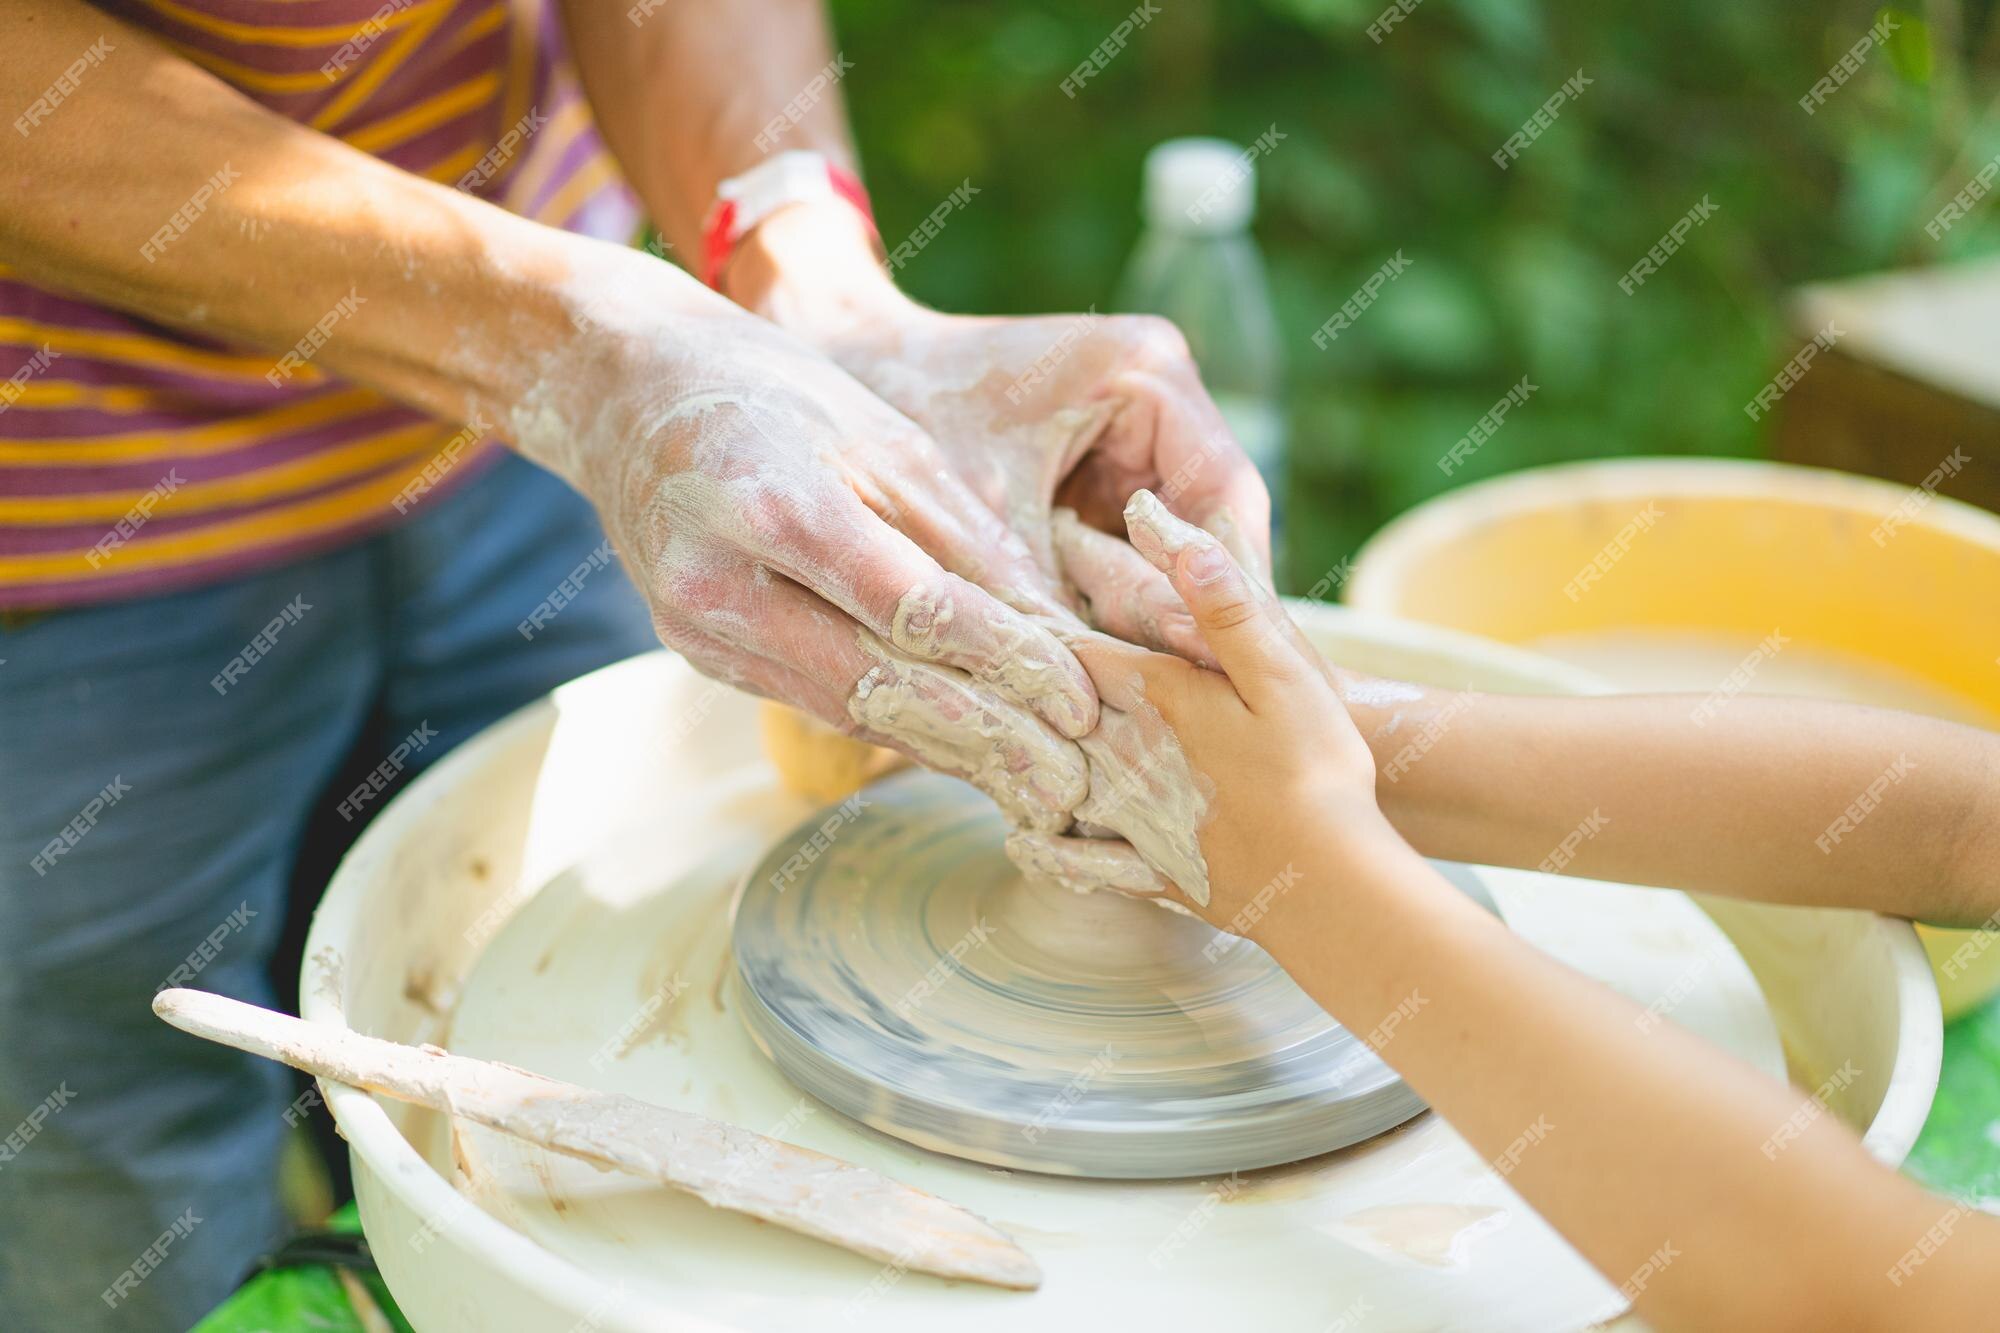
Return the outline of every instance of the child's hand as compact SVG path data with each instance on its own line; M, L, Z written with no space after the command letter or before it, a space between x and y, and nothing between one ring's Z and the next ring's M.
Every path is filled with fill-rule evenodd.
M1333 820L1336 827L1387 827L1375 802L1374 760L1340 700L1328 668L1271 595L1243 571L1214 536L1173 516L1150 492L1140 491L1125 510L1133 546L1172 581L1222 672L1097 635L1071 644L1109 708L1142 715L1154 709L1174 736L1207 800L1196 831L1209 875L1210 901L1203 907L1164 881L1123 844L1018 832L1012 841L1015 858L1070 879L1141 896L1165 896L1194 910L1216 927L1254 936L1260 890L1287 882L1288 857L1302 835Z

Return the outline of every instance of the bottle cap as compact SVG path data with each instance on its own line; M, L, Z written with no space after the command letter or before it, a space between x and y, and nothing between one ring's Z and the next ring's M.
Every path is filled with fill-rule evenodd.
M1159 228L1208 232L1237 231L1247 226L1255 211L1255 170L1250 157L1240 145L1218 138L1182 138L1165 141L1150 150L1145 163L1144 214L1149 224Z

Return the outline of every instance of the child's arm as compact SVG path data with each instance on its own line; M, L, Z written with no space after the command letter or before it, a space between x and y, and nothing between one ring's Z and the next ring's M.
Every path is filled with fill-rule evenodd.
M1286 621L1285 631L1335 687L1373 756L1378 804L1399 832L1427 855L1779 902L1859 907L1943 924L1978 925L2000 912L2000 736L1968 727L1859 705L1742 695L1717 704L1691 696L1628 696L1585 699L1469 694L1370 678L1327 666ZM1150 505L1139 506L1131 546L1072 521L1057 523L1058 550L1100 623L1117 633L1211 667L1216 663L1177 592L1147 559L1163 552Z
M1121 644L1088 642L1077 651L1112 707L1157 707L1213 793L1199 836L1213 897L1200 914L1222 928L1251 919L1244 906L1289 867L1297 879L1247 931L1351 1031L1370 1031L1398 1009L1410 1014L1380 1051L1484 1156L1497 1159L1536 1124L1547 1129L1520 1157L1508 1181L1615 1283L1633 1279L1638 1310L1662 1329L1857 1330L1979 1326L1991 1309L1990 1273L2000 1267L2000 1224L1931 1196L1874 1161L1832 1116L1812 1117L1796 1138L1778 1135L1801 1105L1799 1096L1670 1024L1642 1026L1638 1006L1544 957L1440 881L1376 807L1377 767L1327 674L1278 609L1200 532L1177 524L1133 539L1172 576L1227 676ZM1441 741L1409 773L1439 758Z
M1742 695L1698 724L1693 696L1628 696L1585 699L1423 692L1415 699L1384 698L1395 686L1341 676L1347 706L1377 761L1377 801L1397 830L1426 855L1673 887L1766 901L1865 908L1944 924L1978 926L2000 910L2000 735L1934 719L1843 703Z

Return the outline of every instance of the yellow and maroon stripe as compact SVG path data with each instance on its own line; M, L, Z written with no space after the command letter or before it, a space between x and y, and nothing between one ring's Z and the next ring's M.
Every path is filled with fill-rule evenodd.
M461 427L426 417L312 369L271 384L272 357L230 348L62 296L0 266L0 610L80 604L169 590L332 548L396 520L428 482L444 488L473 473L498 445L467 445ZM555 226L622 241L634 234L637 207L609 158L562 51L559 17L545 0L104 0L101 7L155 35L272 111L335 136L381 159Z

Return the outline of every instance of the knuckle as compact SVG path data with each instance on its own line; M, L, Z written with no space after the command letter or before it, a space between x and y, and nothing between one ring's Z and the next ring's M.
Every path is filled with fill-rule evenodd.
M760 550L772 553L796 552L806 545L813 528L798 502L789 498L773 497L745 513L744 520Z
M1152 629L1160 642L1179 650L1185 645L1192 646L1201 645L1201 629L1197 621L1184 609L1176 607L1162 612L1153 622Z
M655 626L667 643L665 625L670 622L679 627L678 632L690 636L705 636L706 628L733 605L735 598L731 578L720 574L692 570L681 560L661 560L654 564Z
M1203 617L1204 622L1219 630L1227 631L1234 630L1256 621L1262 614L1262 607L1248 596L1230 595L1211 605Z
M1134 361L1141 366L1156 367L1184 362L1190 355L1189 346L1183 333L1172 321L1158 315L1127 315L1116 317L1116 325L1121 341L1127 346Z
M849 493L843 505L841 495L820 486L806 491L774 486L757 497L741 518L760 550L780 558L820 549L852 528L850 506L859 507L859 502Z
M888 638L892 645L903 652L927 660L936 659L956 644L963 632L959 626L956 591L947 579L920 579L901 594L890 613Z

